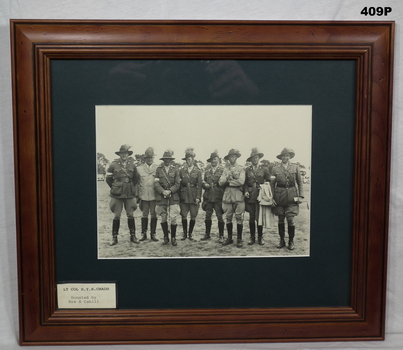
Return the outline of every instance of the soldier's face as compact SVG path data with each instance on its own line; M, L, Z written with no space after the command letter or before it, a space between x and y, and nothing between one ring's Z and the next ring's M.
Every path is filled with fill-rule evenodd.
M128 152L121 152L120 154L120 158L124 161L126 161L128 157Z
M290 159L290 154L286 153L288 154L284 154L282 157L282 162L284 163L288 163Z
M171 160L169 159L163 159L164 164L165 166L169 166L171 162Z
M258 155L256 155L251 159L252 165L256 166L257 164L258 166L259 160L260 159Z
M237 158L236 155L230 155L229 158L228 158L231 164L235 164Z
M193 159L192 157L188 157L187 159L186 157L186 163L188 167L191 167L193 164Z
M153 164L153 157L148 157L144 159L146 160L145 161L147 165L149 165Z
M211 159L211 163L212 167L216 167L218 165L218 161L219 161L218 157L213 157L215 158Z

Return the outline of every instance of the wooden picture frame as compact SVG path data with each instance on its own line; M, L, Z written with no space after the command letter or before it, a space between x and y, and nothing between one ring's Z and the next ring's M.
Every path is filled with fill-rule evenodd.
M198 343L372 340L384 340L389 191L394 22L285 22L167 21L11 20L13 78L15 167L19 287L20 345L63 344ZM55 272L54 195L52 145L51 60L134 59L220 59L273 60L353 60L356 64L354 179L350 296L351 304L343 307L217 308L189 309L89 310L57 309Z

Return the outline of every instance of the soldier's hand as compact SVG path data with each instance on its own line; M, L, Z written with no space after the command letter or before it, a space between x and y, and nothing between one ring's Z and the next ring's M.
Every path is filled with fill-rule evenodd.
M205 183L205 187L206 189L212 187L207 183Z
M195 202L197 205L200 203L200 199L196 199Z
M272 202L273 202L272 206L276 206L277 204L275 200L273 198Z
M249 192L245 192L244 196L247 198L251 197L250 196Z

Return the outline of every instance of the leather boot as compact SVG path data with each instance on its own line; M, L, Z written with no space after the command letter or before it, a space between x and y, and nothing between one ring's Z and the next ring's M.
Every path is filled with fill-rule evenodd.
M155 242L159 241L156 237L156 232L157 220L159 219L155 218L151 218L150 229L150 234L151 240Z
M225 223L222 221L218 221L219 238L219 243L223 243L224 241L224 229Z
M118 233L120 225L120 221L119 219L115 219L113 220L112 229L112 240L109 245L112 246L117 244L118 242Z
M255 222L249 222L250 234L250 242L249 240L248 245L252 245L256 242L255 241L256 225Z
M143 241L147 239L147 230L148 222L148 218L143 218L142 216L141 221L141 235L142 235L139 241Z
M226 225L227 229L228 236L227 239L223 242L222 246L223 244L223 246L228 245L233 243L232 235L233 233L233 224L231 223L229 223Z
M176 233L177 225L172 225L171 223L171 242L172 246L177 246L176 235Z
M187 236L187 223L188 225L187 219L182 219L183 235L181 239L182 240L186 240Z
M280 241L278 245L277 246L278 249L285 247L285 225L284 223L280 223L278 224L278 228L280 239Z
M265 244L263 238L263 227L262 225L258 225L257 227L258 235L258 243L259 245L263 245Z
M241 224L237 224L237 246L238 248L242 247L242 237L243 225Z
M295 226L288 226L288 232L289 236L288 247L289 250L293 250L294 248L294 242L295 230Z
M139 240L136 238L135 229L135 223L134 218L128 218L128 225L130 233L130 241L134 243L139 244Z
M205 220L205 226L206 230L205 235L203 238L201 238L202 241L207 240L208 240L212 237L210 237L211 232L212 220Z
M163 222L162 224L161 222L161 226L163 233L164 239L162 244L165 245L169 243L168 230L168 224L167 222Z
M192 234L193 234L193 230L195 225L195 219L191 219L189 223L189 229L188 236L189 240L194 240Z

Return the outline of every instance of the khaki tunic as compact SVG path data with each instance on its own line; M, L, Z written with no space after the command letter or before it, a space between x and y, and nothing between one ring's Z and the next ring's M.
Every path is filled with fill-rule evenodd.
M300 170L297 164L290 163L286 170L282 164L273 168L272 173L274 178L271 182L273 196L276 203L276 206L271 209L275 215L295 216L299 214L299 206L295 199L298 197L304 197L303 184L301 178Z
M155 190L154 186L156 175L156 171L158 167L156 164L152 164L149 167L147 164L143 164L137 168L139 175L140 179L139 186L139 196L141 200L146 201L156 201Z
M240 165L236 164L233 166L230 165L225 167L221 176L219 180L219 185L225 187L222 203L231 203L244 202L243 186L245 181L245 169ZM227 178L231 174L233 178L228 181L227 182Z

